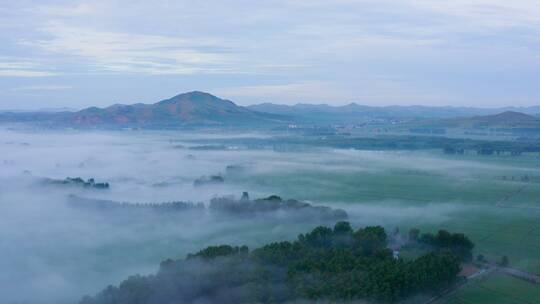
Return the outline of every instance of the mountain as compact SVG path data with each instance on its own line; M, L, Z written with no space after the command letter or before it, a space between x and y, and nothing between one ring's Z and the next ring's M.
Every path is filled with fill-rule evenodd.
M540 128L540 119L534 116L514 111L506 111L504 112L492 115L481 116L477 116L466 118L459 118L442 120L438 122L438 125L442 127L457 128Z
M353 103L342 106L331 106L323 104L317 105L310 104L282 105L268 103L264 103L246 107L252 110L263 112L289 116L301 120L331 120L337 122L353 122L364 119L383 118L387 119L398 118L414 118L421 119L469 117L472 116L491 115L507 111L522 112L533 115L540 115L540 106L530 107L481 108L467 107L457 107L445 106L441 107L421 106L385 106L379 107L360 105Z
M239 106L228 100L221 99L208 93L195 91L187 93L180 94L171 98L163 100L153 104L143 104L123 105L117 104L103 109L93 107L74 113L71 122L78 125L83 124L117 124L158 125L179 124L185 125L194 124L237 124L263 122L279 118L275 115L261 113Z
M194 91L175 96L152 104L145 104L141 103L128 105L116 104L105 108L91 107L75 112L47 113L3 113L0 120L6 121L27 122L31 121L54 124L59 124L75 126L133 126L158 127L200 125L216 125L271 124L280 121L281 117L274 114L262 113L239 106L228 100L221 99L205 92Z
M415 133L422 133L443 134L450 130L455 135L460 133L481 135L497 133L503 135L503 134L524 137L537 137L540 133L540 119L534 116L523 113L512 111L505 111L505 112L489 115L467 117L446 119L432 119L407 123L400 126L397 128L408 128L409 131Z
M49 126L64 126L87 127L99 126L146 127L158 128L162 127L211 125L220 126L234 125L255 126L268 126L292 123L320 125L358 123L363 123L375 120L389 121L395 119L422 125L432 124L437 127L457 125L496 125L493 121L503 122L507 118L510 122L523 121L531 121L536 118L527 114L540 115L540 106L525 108L509 108L492 109L465 107L394 106L375 107L352 103L342 106L332 106L324 104L297 104L292 106L267 103L244 107L236 105L231 101L219 98L208 93L193 91L151 104L138 103L129 105L117 104L104 108L92 107L77 111L68 111L0 112L0 122L13 122L36 123Z

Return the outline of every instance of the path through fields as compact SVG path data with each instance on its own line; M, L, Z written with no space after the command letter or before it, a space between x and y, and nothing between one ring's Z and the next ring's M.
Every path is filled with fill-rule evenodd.
M433 297L428 300L423 304L441 304L445 303L460 290L472 284L476 283L479 279L488 277L494 273L498 272L507 274L519 279L524 280L530 283L536 284L540 284L540 276L535 274L529 273L524 271L509 267L502 267L495 265L491 264L486 268L480 269L476 272L468 276L464 282L460 283L453 287L443 292L439 295Z

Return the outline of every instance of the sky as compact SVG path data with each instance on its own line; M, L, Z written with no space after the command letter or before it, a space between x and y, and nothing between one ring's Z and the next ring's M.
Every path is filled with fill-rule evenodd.
M163 0L159 1L113 0L73 1L22 0L0 2L0 109L83 108L89 106L105 106L117 103L155 102L187 91L200 90L246 105L267 102L283 104L308 103L386 105L442 105L488 107L540 105L540 5L537 0L392 0L353 0L185 1Z

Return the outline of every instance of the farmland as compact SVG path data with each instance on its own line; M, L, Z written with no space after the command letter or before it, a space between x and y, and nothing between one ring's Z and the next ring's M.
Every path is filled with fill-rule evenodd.
M495 273L470 284L449 298L447 303L452 304L482 303L505 304L510 304L533 303L540 298L540 289L537 285L503 274Z
M465 232L476 243L475 254L483 254L489 261L496 261L506 254L513 267L540 274L540 183L538 183L540 160L535 156L506 157L490 156L447 156L437 151L417 152L386 152L330 150L311 153L289 153L285 156L277 154L273 157L276 162L272 168L256 167L251 172L228 176L229 181L263 193L273 193L292 196L326 205L338 205L347 209L352 216L351 220L360 224L384 223L388 228L397 227L404 233L413 227L426 231L442 229ZM315 157L321 153L320 160Z

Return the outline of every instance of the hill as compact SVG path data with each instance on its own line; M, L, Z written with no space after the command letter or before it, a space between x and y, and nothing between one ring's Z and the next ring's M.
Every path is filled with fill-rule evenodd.
M224 126L243 125L257 126L271 125L282 121L283 117L275 114L258 112L236 105L231 101L222 99L204 92L194 91L185 93L151 104L140 103L127 105L117 104L104 108L92 107L74 112L67 111L59 112L16 112L12 111L0 113L0 122L19 123L34 123L47 126L94 127L102 126L115 127L149 127L154 128L184 126L203 126L220 125Z
M461 133L471 135L508 135L517 136L521 138L538 138L540 131L540 119L535 116L513 111L505 111L505 112L489 115L444 119L429 119L421 121L414 121L396 127L402 129L407 128L411 133L434 134L440 135L450 132L455 135Z
M341 123L358 122L367 119L372 119L376 118L389 119L415 118L420 119L450 119L454 118L487 115L494 115L498 113L508 111L515 112L519 111L532 115L540 115L540 107L516 108L518 107L494 108L454 107L448 106L439 107L425 106L369 106L352 103L342 106L331 106L324 104L315 105L308 104L283 105L268 103L259 104L246 107L256 111L289 116L296 120L313 122L320 121L337 122Z
M442 107L418 106L369 106L352 103L342 106L332 106L325 104L297 104L292 106L266 103L243 107L205 92L194 91L185 93L151 104L138 103L132 104L117 104L104 108L92 107L77 111L0 111L0 122L35 123L48 126L91 127L103 126L112 127L139 127L164 128L182 126L272 126L294 123L318 125L360 123L374 121L387 122L394 120L413 123L415 127L472 127L483 126L514 127L526 124L534 127L538 118L529 115L540 115L540 107L517 108L513 107L502 108Z
M504 112L492 115L478 116L463 118L445 119L432 122L431 125L433 126L451 128L496 128L511 129L516 128L520 129L533 128L540 128L540 119L534 116L518 112L510 111Z
M98 108L94 107L85 109L74 113L70 120L72 124L79 125L110 124L131 125L208 125L231 124L270 123L275 120L279 120L279 116L275 115L257 112L237 105L231 101L222 99L207 93L196 91L180 94L168 99L163 100L153 104L144 104L122 105L118 104L105 108Z
M493 115L472 117L467 122L471 124L476 126L499 127L536 127L540 126L540 120L533 116L526 114L518 112L510 111L505 112Z

